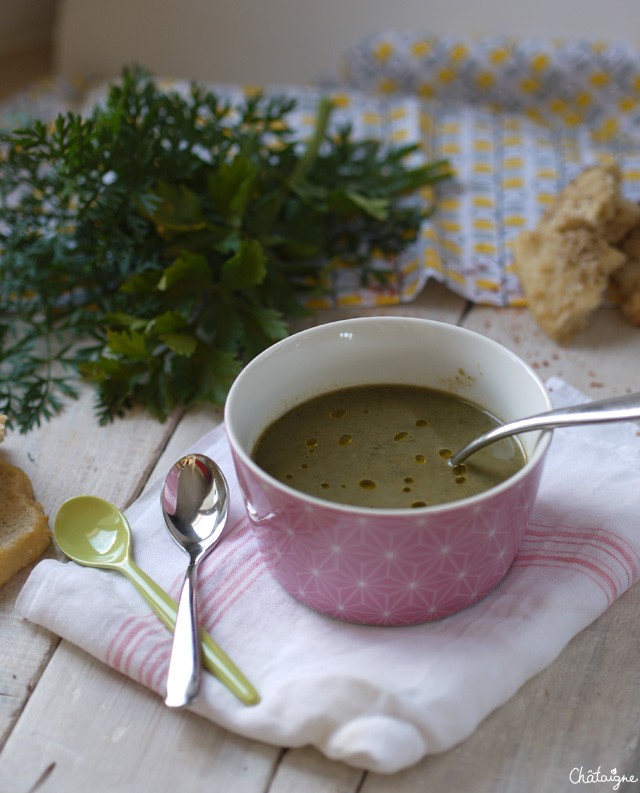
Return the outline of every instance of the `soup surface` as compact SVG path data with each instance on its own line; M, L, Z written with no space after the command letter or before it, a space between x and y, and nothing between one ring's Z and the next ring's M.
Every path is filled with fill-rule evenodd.
M418 508L462 499L497 485L520 469L526 463L523 451L517 439L508 438L489 445L455 468L447 462L455 451L477 436L498 425L499 421L478 406L454 395L434 389L393 384L357 386L326 393L294 407L270 425L259 439L253 451L254 461L269 474L291 487L326 500L369 508Z

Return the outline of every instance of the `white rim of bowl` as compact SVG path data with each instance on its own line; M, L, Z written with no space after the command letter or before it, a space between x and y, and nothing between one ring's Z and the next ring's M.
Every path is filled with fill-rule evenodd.
M266 480L271 487L290 497L295 497L314 506L342 513L346 512L358 517L375 517L424 516L469 507L519 484L543 458L551 441L553 430L542 430L533 452L521 469L498 485L471 496L440 504L411 508L384 508L362 507L319 498L285 484L262 469L242 447L228 421L230 398L235 390L241 386L244 373L248 366L270 356L275 350L304 337L316 334L326 328L337 329L341 326L376 321L444 326L460 334L481 338L483 342L498 349L524 368L545 397L549 410L552 406L548 391L541 379L529 364L502 344L475 331L445 322L416 317L377 316L373 317L358 317L330 322L300 331L277 342L256 356L237 377L230 389L224 409L224 424L232 449L255 475Z

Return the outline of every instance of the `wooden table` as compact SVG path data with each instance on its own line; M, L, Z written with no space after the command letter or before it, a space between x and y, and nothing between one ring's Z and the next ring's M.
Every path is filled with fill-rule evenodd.
M12 607L29 571L23 571L0 590L0 793L163 793L392 793L415 793L425 791L558 792L585 789L585 793L612 789L612 784L572 784L572 768L640 775L640 587L631 588L609 611L571 642L554 664L530 681L506 704L488 717L468 740L442 755L431 756L409 770L390 776L367 773L327 759L312 748L285 750L240 738L193 714L167 709L158 697L50 633L16 617ZM22 467L31 476L38 497L52 518L66 497L92 492L125 507L139 495L148 481L161 477L178 454L221 419L220 410L200 409L161 425L139 411L103 429L93 418L92 394L86 393L57 419L26 436L11 434L0 448L0 457ZM503 342L535 367L544 379L556 374L594 398L640 390L640 331L624 323L616 309L601 309L587 331L566 348L559 348L538 330L526 310L471 307L438 284L430 283L417 301L396 308L372 311L338 310L320 313L312 322L324 322L360 313L422 316L460 324ZM640 790L640 783L619 789Z

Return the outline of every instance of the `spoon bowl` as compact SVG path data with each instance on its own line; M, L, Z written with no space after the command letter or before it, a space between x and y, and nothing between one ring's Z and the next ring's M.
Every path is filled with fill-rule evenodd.
M544 412L536 415L508 422L485 433L467 444L451 456L449 464L455 467L479 450L496 441L522 432L587 424L640 419L640 393L634 393L626 396L605 399Z
M108 568L123 564L129 559L131 551L131 537L128 523L122 513L106 501L95 497L79 497L67 501L61 506L57 514L54 527L54 535L59 548L71 559L85 565Z
M72 560L84 566L116 570L126 576L169 630L174 631L178 605L160 586L135 564L132 557L132 546L130 526L124 514L109 502L94 496L77 496L64 502L58 510L54 523L53 531L56 542L61 551ZM211 672L244 704L252 705L260 701L256 690L226 654L204 630L200 634L204 665Z
M218 466L209 458L201 454L190 454L181 458L171 469L165 481L161 494L163 516L168 529L176 542L189 553L200 555L213 547L223 531L228 511L228 488L225 478Z
M179 602L167 683L166 704L171 707L182 707L188 704L197 696L200 686L201 668L197 598L197 570L200 563L212 549L222 534L228 513L228 488L225 478L218 466L207 456L194 453L183 457L173 465L166 478L161 494L162 511L167 528L175 541L188 555L189 561Z

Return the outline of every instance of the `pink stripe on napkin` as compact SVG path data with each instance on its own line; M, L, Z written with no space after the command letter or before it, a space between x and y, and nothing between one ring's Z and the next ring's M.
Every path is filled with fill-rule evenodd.
M518 554L514 562L516 566L536 566L542 568L562 568L570 566L588 577L601 588L610 606L640 575L640 554L622 535L600 528L575 529L567 527L539 526L530 524Z

